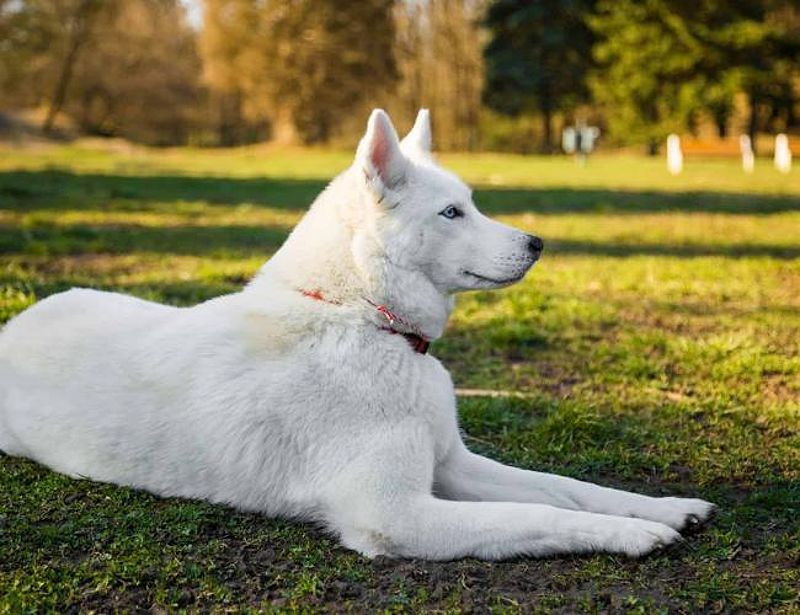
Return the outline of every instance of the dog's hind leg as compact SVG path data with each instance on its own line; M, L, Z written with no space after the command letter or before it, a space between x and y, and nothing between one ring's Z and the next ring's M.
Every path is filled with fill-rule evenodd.
M462 444L456 446L449 456L435 470L436 493L448 499L467 501L490 501L521 502L547 504L563 508L626 517L636 517L662 523L679 530L691 524L704 521L713 513L714 505L703 500L671 497L657 498L604 487L556 475L524 470L504 465L468 451Z

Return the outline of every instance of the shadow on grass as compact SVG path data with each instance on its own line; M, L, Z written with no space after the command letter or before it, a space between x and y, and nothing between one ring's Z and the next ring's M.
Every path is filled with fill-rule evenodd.
M247 203L291 210L305 210L327 183L322 181L281 178L252 178L200 177L173 175L139 176L96 174L77 174L62 170L14 171L0 173L0 207L21 210L52 209L124 209L125 201L144 201L158 204L180 201L205 201L213 204L230 205ZM795 196L748 194L717 192L619 191L585 188L526 189L479 187L475 199L488 213L509 214L529 212L541 215L582 214L629 214L683 212L687 213L768 214L800 210L800 198Z
M497 214L512 214L529 212L540 215L579 214L635 214L680 212L685 213L708 213L753 215L800 211L800 197L792 195L773 195L702 191L673 192L667 191L617 191L601 189L577 189L567 188L545 189L507 189L487 188L476 191L476 202L485 210Z
M289 233L289 229L281 226L183 226L155 227L135 225L115 225L111 226L91 225L58 226L47 224L38 224L31 227L21 228L0 227L0 254L22 254L48 256L83 254L121 254L154 253L175 255L208 256L212 255L243 258L271 254L281 245Z
M77 287L92 288L96 290L125 293L140 298L177 306L190 306L228 294L240 291L250 280L237 275L226 276L213 280L196 280L160 282L99 283L88 275L63 275L53 280L30 279L22 281L18 278L0 274L0 287L24 289L40 299ZM0 327L3 323L3 313L0 309ZM8 314L9 319L13 314Z
M206 256L211 255L243 258L271 254L280 246L288 235L290 228L282 225L180 225L157 227L132 224L56 225L42 222L24 226L0 226L0 254L21 254L45 256L84 254L120 254L153 253L177 255ZM800 246L740 243L730 244L672 243L630 243L563 240L556 237L548 238L546 254L593 255L610 257L651 256L664 256L680 258L711 257L765 257L779 259L794 259L800 257Z
M800 245L792 246L769 244L736 243L732 244L705 244L685 243L679 244L657 243L627 243L562 240L556 238L547 242L548 253L580 255L594 255L610 257L647 256L664 256L681 258L712 257L751 258L756 257L791 260L800 257Z
M160 204L182 201L203 201L214 204L231 205L247 203L291 210L305 210L327 183L321 181L309 180L255 178L231 178L176 176L135 176L92 174L79 174L57 170L17 171L0 173L0 204L5 208L20 210L57 209L120 210L127 208L112 201L142 201ZM135 210L149 209L146 205Z

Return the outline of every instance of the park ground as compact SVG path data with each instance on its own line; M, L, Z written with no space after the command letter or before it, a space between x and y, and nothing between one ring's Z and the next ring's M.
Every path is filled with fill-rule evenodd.
M0 457L0 612L227 611L514 612L800 612L800 170L784 177L760 160L753 176L745 176L734 159L689 159L683 176L667 176L663 160L601 155L580 169L569 159L485 155L445 155L442 160L476 187L476 200L487 213L544 237L545 256L521 284L504 291L462 295L445 337L431 347L462 389L517 391L512 397L462 397L458 407L470 447L505 462L653 494L699 496L720 504L718 517L679 547L635 562L609 555L489 563L470 560L446 563L364 558L341 548L314 528L196 502L161 499L125 488L67 479L26 460ZM349 163L349 153L320 150L154 150L90 143L0 150L0 324L39 299L76 285L110 289L185 306L240 288L279 245L327 179Z

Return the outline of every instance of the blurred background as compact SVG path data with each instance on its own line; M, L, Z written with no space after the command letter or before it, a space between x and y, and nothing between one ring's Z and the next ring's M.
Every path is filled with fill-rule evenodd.
M771 134L800 131L800 8L794 0L367 0L286 0L0 0L0 128L7 138L41 134L65 138L81 135L111 136L151 145L227 146L260 142L352 144L361 133L369 108L384 106L400 126L409 123L420 106L432 109L438 149L551 153L561 150L562 129L579 121L600 127L602 147L634 146L656 153L670 132L686 136L689 152L738 154L740 133L749 135L757 153L772 152Z

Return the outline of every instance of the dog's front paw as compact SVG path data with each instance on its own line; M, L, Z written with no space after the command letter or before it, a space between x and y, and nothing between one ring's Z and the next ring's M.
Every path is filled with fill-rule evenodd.
M682 540L680 533L670 527L661 523L640 519L626 519L616 530L605 550L626 555L633 558L641 557L659 549L665 548Z
M716 508L715 504L699 499L668 497L654 499L653 508L647 516L648 519L659 522L679 531L698 526L708 520L713 514Z

